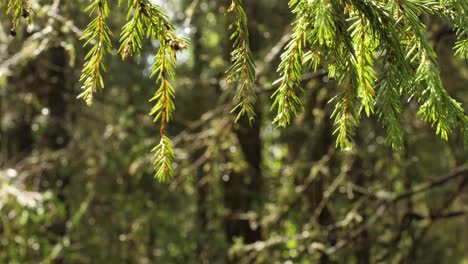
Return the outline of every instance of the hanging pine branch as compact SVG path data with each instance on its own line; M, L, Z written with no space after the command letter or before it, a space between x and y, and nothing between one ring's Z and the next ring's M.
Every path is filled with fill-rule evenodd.
M445 0L441 2L443 3L445 12L449 18L453 21L455 30L457 36L457 40L454 47L456 55L466 59L468 58L468 1L458 0Z
M358 76L358 93L362 103L361 108L364 109L367 116L374 112L374 106L376 93L373 87L376 77L376 73L374 67L375 55L375 51L377 48L378 42L373 37L368 24L368 20L363 16L356 12L352 12L350 20L355 22L348 28L351 32L353 47L356 53L356 64Z
M403 90L411 90L413 79L411 65L405 58L405 52L399 40L399 34L405 30L402 24L398 22L388 10L396 10L392 2L386 5L373 2L352 1L353 7L367 22L368 30L373 33L369 36L371 41L375 42L376 49L373 55L377 54L381 54L379 60L382 66L375 81L375 87L374 91L378 91L376 98L374 103L379 120L383 126L387 128L386 143L397 149L403 147L403 138L401 124L402 117L401 98Z
M121 44L119 50L122 60L126 59L134 53L139 55L142 48L142 42L145 35L144 31L149 23L145 20L149 19L145 14L145 5L140 1L133 1L131 4L129 1L129 9L127 14L127 18L128 22L123 26L120 38L120 42Z
M453 132L459 122L463 122L466 118L464 111L460 104L450 97L443 86L437 62L436 53L428 43L424 25L419 20L419 15L430 15L442 9L433 2L418 2L414 3L406 0L399 1L398 9L402 15L402 20L408 24L414 34L409 37L409 45L407 54L407 58L417 64L416 73L416 79L417 89L414 94L422 104L418 113L423 119L436 127L436 133L447 141L449 135Z
M83 84L82 88L83 92L77 97L84 99L88 105L91 105L93 101L93 94L98 90L104 88L104 83L102 73L105 69L104 63L104 59L106 52L110 53L112 47L110 38L112 33L106 22L106 19L109 15L109 8L107 0L94 0L85 10L85 12L89 12L96 15L94 19L87 26L81 39L87 40L84 45L85 46L92 44L90 51L85 55L85 61L80 79Z
M400 98L401 98L401 88L398 67L392 63L390 55L387 55L388 59L378 80L376 86L378 89L379 93L377 97L377 104L378 108L377 110L379 121L382 121L383 126L387 128L386 143L397 149L403 147L403 138L401 125L402 113Z
M8 2L7 9L7 14L10 14L12 18L11 20L11 24L10 35L15 36L16 36L16 28L21 18L27 19L28 23L31 24L33 23L33 19L31 15L34 11L31 6L29 1L27 0L11 0Z
M174 77L174 70L175 66L173 58L174 52L164 38L160 38L160 43L161 47L155 57L155 62L152 66L152 75L156 75L156 81L159 82L159 87L153 97L150 101L156 101L150 114L155 116L154 118L154 122L160 122L160 130L161 142L153 150L155 154L156 177L160 180L164 180L173 175L172 163L174 156L171 140L166 135L165 124L171 120L173 112L175 108L173 101L175 92L173 87L170 82Z
M173 31L172 25L168 24L167 20L157 21L152 25L160 27L154 31L158 33L158 38L160 45L158 52L155 56L155 61L151 68L152 72L151 76L156 76L156 82L159 83L159 87L150 101L156 101L152 109L150 114L154 116L154 122L160 122L160 134L161 138L160 142L153 150L155 153L155 159L154 163L156 171L156 177L161 181L172 178L173 174L172 162L174 158L174 154L172 142L166 135L166 125L172 118L175 108L173 100L175 91L170 81L174 79L176 56L176 52L188 46L188 39L178 37Z
M233 32L230 38L234 41L233 46L234 50L231 53L231 58L232 64L227 71L227 82L231 84L236 82L237 86L237 91L234 100L237 104L231 112L238 111L236 122L242 115L247 115L249 122L253 122L255 115L254 105L256 100L255 87L255 63L249 45L249 34L247 26L247 16L243 9L241 0L233 0L227 12L234 14L234 22L229 27Z
M458 38L455 48L460 57L466 57L467 4L462 1L414 1L410 0L388 1L368 1L348 0L344 1L326 0L291 0L290 5L296 15L294 33L282 56L279 70L281 77L281 84L274 94L275 99L273 105L277 110L276 123L280 126L287 126L303 107L296 91L301 91L300 82L302 63L316 70L319 64L323 65L329 76L337 80L344 91L334 98L337 104L332 115L335 121L335 132L338 146L345 148L351 146L352 136L359 121L361 109L369 116L376 110L379 119L387 129L387 143L396 148L402 147L403 138L401 128L402 110L400 101L403 95L418 99L422 104L418 115L436 127L436 133L446 140L458 125L466 139L467 118L461 105L448 95L443 87L435 53L428 43L424 24L420 21L420 17L429 15L444 16L444 11L453 19ZM375 65L382 65L378 70Z
M433 1L409 0L375 1L363 0L289 0L289 6L295 16L291 38L286 46L278 68L280 85L273 95L272 109L276 108L275 124L286 127L304 108L300 98L303 66L317 71L319 64L331 79L335 79L342 90L334 99L336 106L333 114L337 144L341 148L350 147L362 112L369 116L375 113L382 124L387 130L386 142L394 148L401 148L403 140L401 125L403 111L401 101L403 96L416 99L420 104L419 116L436 128L436 133L446 140L459 127L468 145L468 119L461 104L452 98L443 87L436 55L428 41L427 31L420 17L434 16L447 18L453 23L457 38L454 48L455 54L463 58L468 58L468 5L467 1L449 0ZM161 180L172 177L173 146L166 134L166 127L174 112L174 88L171 83L174 78L177 51L187 47L189 40L177 36L165 13L149 0L126 0L127 22L122 28L119 51L123 61L134 54L139 55L142 49L144 39L157 40L160 45L151 68L152 76L156 76L157 88L151 101L155 103L151 111L155 121L160 123L160 142L153 150L155 154L156 177ZM255 64L249 45L248 21L241 0L232 0L227 12L233 14L234 20L228 29L232 30L233 50L231 54L232 65L227 71L227 81L237 85L234 111L238 111L236 121L245 114L251 122L255 115ZM84 10L95 16L84 32L85 46L92 46L86 56L80 80L83 84L83 92L78 96L91 105L94 92L105 87L102 74L105 70L104 56L111 51L111 32L106 22L109 15L108 0L91 0L91 4ZM28 0L9 0L7 6L7 12L12 18L12 35L16 34L15 29L22 16L32 22L31 15L33 11Z
M330 47L328 57L328 73L330 77L337 80L339 85L343 86L344 91L331 100L337 100L336 105L331 117L334 118L335 131L332 133L337 136L336 145L342 149L351 147L355 130L359 123L360 114L359 107L359 66L354 49L351 36L347 32L346 27L346 23L343 18L338 15L338 3L334 2L329 5L329 18L334 17L333 27L335 30L331 33L334 39L328 41Z
M298 92L302 92L301 81L302 64L304 59L304 54L303 47L305 43L306 31L312 25L313 21L312 13L310 7L302 1L292 0L294 1L290 1L290 6L296 15L293 32L291 39L287 45L285 51L281 56L281 62L279 66L278 71L281 76L281 83L279 87L272 96L274 99L271 109L277 108L277 113L274 122L279 126L286 127L298 113L303 110L303 105L298 95Z
M122 29L120 40L120 47L119 51L123 60L130 56L134 53L139 55L142 48L142 42L145 37L152 40L157 39L160 46L154 58L154 62L151 68L151 77L156 76L156 82L158 87L154 95L150 100L155 102L150 114L154 116L154 122L160 122L160 142L152 150L155 154L155 159L154 163L156 171L155 177L162 181L172 178L173 174L172 163L174 159L174 152L172 143L170 139L166 134L166 125L172 118L175 107L174 103L175 91L171 83L174 78L175 72L176 52L188 47L188 40L180 37L175 34L173 25L169 22L167 15L156 5L147 0L128 0L129 9L127 17L128 21Z

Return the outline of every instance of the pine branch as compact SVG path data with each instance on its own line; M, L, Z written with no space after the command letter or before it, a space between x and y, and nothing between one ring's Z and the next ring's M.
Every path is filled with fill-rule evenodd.
M445 7L446 13L449 18L454 22L454 28L457 36L457 40L454 47L455 51L455 54L463 58L468 59L468 2L459 0L443 0L442 2Z
M336 12L339 4L331 0L320 0L316 1L309 1L310 8L312 9L314 14L313 21L313 27L311 30L309 39L313 42L311 43L318 42L318 45L322 46L324 45L329 47L332 46L336 31L335 18Z
M154 163L156 171L155 177L162 181L166 180L173 177L173 172L172 163L174 159L174 153L171 140L166 135L166 125L172 118L175 107L174 102L175 92L174 88L170 82L174 79L175 72L176 52L188 46L188 40L177 36L173 30L174 28L167 19L166 14L157 6L145 0L143 4L142 12L146 18L145 19L143 25L147 27L147 37L157 37L160 47L154 58L154 62L151 68L151 77L156 76L156 81L159 85L154 95L150 100L155 102L150 114L154 116L154 122L160 122L160 133L161 139L159 144L152 149L155 154L155 159Z
M112 33L105 21L109 14L109 9L107 0L94 0L85 10L85 12L95 13L96 17L90 22L85 30L81 39L87 40L84 45L93 44L92 47L85 57L85 61L80 79L80 82L83 82L82 90L85 90L77 97L84 99L88 105L91 105L93 101L93 94L99 89L104 89L104 83L102 75L102 71L106 71L103 60L106 52L110 53L112 47L110 37Z
M170 82L174 77L176 56L173 42L186 43L184 39L176 39L176 38L172 31L171 33L164 35L159 38L161 47L155 57L155 61L151 68L152 72L152 76L156 75L156 80L159 84L159 87L150 101L156 101L149 115L154 115L154 122L160 122L160 130L161 142L153 150L155 153L155 159L154 164L157 171L155 177L162 181L166 180L173 177L172 162L174 158L174 154L171 140L166 135L166 124L172 119L172 115L175 109L174 101L173 103L175 91Z
M354 21L349 30L351 30L351 35L353 42L354 49L356 52L356 63L355 67L357 68L359 83L358 91L361 102L361 109L364 108L367 116L374 112L374 105L375 101L374 98L376 94L373 88L374 82L376 78L376 73L374 69L374 62L375 50L378 45L378 43L369 30L368 22L366 18L361 16L356 13L350 18Z
M403 147L403 138L401 124L402 115L401 98L403 90L411 90L414 77L410 63L406 60L405 52L400 42L401 32L407 32L403 25L395 20L392 15L388 10L393 10L397 8L392 6L393 2L388 5L383 5L376 2L367 1L365 2L352 0L350 3L355 9L367 21L368 31L372 32L370 36L380 49L376 51L380 54L383 66L379 73L379 77L375 82L376 92L377 96L375 102L378 118L387 129L386 138L386 143L396 149Z
M161 10L159 6L153 4L148 0L128 0L129 9L128 11L127 18L128 22L123 26L120 38L120 44L119 52L123 60L124 60L134 53L139 56L142 46L142 42L144 38L157 39L163 35L168 31L172 32L174 28L168 20L167 15ZM183 49L188 45L186 40L183 42L178 42L179 47L174 46L172 47L178 50Z
M310 7L303 1L293 0L289 2L291 7L295 6L294 11L296 14L296 18L295 25L291 39L287 45L285 51L281 56L281 61L278 70L281 76L281 84L272 96L274 99L271 109L277 108L277 114L274 121L278 126L286 127L291 122L293 118L297 116L298 112L303 111L303 106L301 100L297 94L297 90L302 92L301 81L301 74L304 55L303 46L307 37L306 30L311 26L313 21Z
M145 27L144 14L145 10L145 6L141 1L135 0L131 4L129 0L129 8L127 16L127 21L131 16L131 19L123 26L120 39L121 44L119 50L122 60L125 60L135 52L138 56L142 48L142 41L145 35L144 31Z
M163 34L159 39L161 45L158 52L155 56L155 61L151 68L152 72L152 76L156 74L156 82L159 82L159 87L151 100L156 102L149 115L154 115L154 122L160 122L160 130L161 142L151 151L155 152L155 159L154 163L156 171L155 177L162 181L173 177L172 163L174 158L174 154L171 140L166 135L166 131L165 129L166 123L170 121L175 108L174 102L175 92L173 87L170 82L174 76L175 58L168 53L171 52L169 44L166 40Z
M382 122L383 126L387 128L386 143L396 149L403 147L403 138L401 125L402 113L400 98L401 98L401 90L398 66L393 63L389 56L387 60L382 73L376 83L379 92L377 98L377 112L379 120Z
M407 56L412 62L417 63L416 76L417 89L413 95L417 97L419 101L423 102L418 113L422 118L425 121L436 127L436 133L444 139L448 141L448 137L454 130L459 123L463 133L466 125L467 118L460 103L451 98L443 86L437 61L436 53L428 43L424 24L419 21L419 15L429 15L439 11L440 8L432 8L438 3L430 2L413 2L406 0L400 0L398 7L404 21L408 23L414 34L409 43L415 43L409 51Z
M231 84L233 83L237 83L237 91L234 99L237 103L231 112L238 111L236 122L242 115L247 115L249 122L253 122L255 115L254 105L256 100L255 87L255 64L252 53L249 46L249 34L247 24L247 17L243 8L241 0L233 0L231 5L227 11L229 13L234 13L234 22L229 27L233 32L230 38L234 40L233 45L234 50L231 53L231 58L232 64L227 71L227 82Z
M337 135L336 145L342 149L350 148L352 144L352 139L355 133L355 129L358 125L360 117L359 106L359 79L358 66L355 52L352 44L352 40L345 29L347 24L342 17L336 14L334 20L336 27L334 43L330 51L328 68L329 76L337 79L339 85L344 86L344 92L343 92L329 101L337 100L335 108L331 116L334 120L335 129L333 133ZM335 1L335 8L338 4Z
M160 181L165 181L173 177L173 170L172 163L175 157L173 149L173 145L171 140L167 137L163 135L161 139L159 144L153 148L152 152L155 152L155 159L154 164L156 171L155 177Z
M126 59L134 53L139 55L142 48L142 42L144 38L157 39L159 43L159 47L158 51L154 57L154 62L151 66L151 77L156 76L156 82L158 87L150 102L155 102L151 110L150 115L154 116L154 122L160 122L160 134L161 140L152 150L155 154L154 164L156 171L155 177L161 181L164 181L173 177L173 172L172 163L174 159L174 153L172 141L166 134L166 128L167 124L172 118L175 107L174 103L175 91L171 83L174 78L175 72L176 52L180 50L185 49L188 45L188 40L177 36L174 32L174 26L169 22L166 14L161 10L159 6L152 3L148 0L128 0L127 3L129 10L127 16L128 22L123 26L120 38L120 46L119 51L123 60Z
M170 54L170 48L166 43L162 43L157 54L155 56L155 61L151 68L152 72L152 76L156 75L156 81L160 85L155 94L150 101L156 101L156 103L151 110L150 115L154 115L154 122L161 121L161 136L164 136L164 124L172 119L172 114L175 109L173 101L175 92L173 87L170 82L174 77L175 63Z
M12 17L10 33L10 35L15 36L16 36L16 28L19 23L20 19L23 18L27 19L29 24L33 24L33 19L31 15L31 13L35 13L35 12L32 8L29 2L29 0L10 0L7 5L7 10L6 12L10 14Z

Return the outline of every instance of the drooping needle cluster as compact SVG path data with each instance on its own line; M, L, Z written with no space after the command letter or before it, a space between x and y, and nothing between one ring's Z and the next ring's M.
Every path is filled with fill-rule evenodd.
M468 143L468 119L461 105L449 96L443 86L437 61L436 54L428 42L427 32L419 17L426 16L438 16L451 19L454 23L458 39L455 45L455 54L467 59L468 51L468 3L464 1L421 1L415 0L381 1L333 0L290 0L290 6L296 15L292 36L282 55L278 70L281 76L281 83L275 92L273 105L277 110L275 122L280 126L286 126L304 109L299 95L302 90L301 77L304 66L316 70L318 65L323 66L323 70L341 86L343 91L331 100L337 102L333 114L337 144L341 148L351 147L354 132L358 125L362 110L368 115L376 112L379 119L387 130L386 142L395 148L403 147L403 139L401 126L402 114L401 97L415 98L420 104L419 116L425 121L436 127L436 133L445 139L458 127Z
M300 96L303 90L303 69L315 71L320 67L330 78L335 80L342 91L329 101L336 102L332 116L335 127L336 143L339 148L350 148L362 114L369 116L375 114L387 131L386 142L394 148L403 147L403 134L401 124L403 117L402 98L415 99L419 104L419 116L434 127L437 134L446 139L455 131L459 130L468 146L468 119L461 104L451 97L443 86L436 55L428 40L427 31L421 17L434 16L452 21L457 38L454 48L454 53L464 59L468 58L468 2L456 0L427 1L419 0L289 0L289 6L295 16L291 37L283 52L278 69L280 85L273 94L272 109L276 109L275 124L282 127L289 125L304 109ZM176 53L188 46L188 40L175 34L175 29L159 6L148 0L126 0L127 21L121 30L119 52L123 61L135 54L139 56L145 39L156 40L159 44L151 70L151 77L155 77L157 87L151 101L154 105L150 113L160 125L160 142L154 147L156 176L161 181L173 177L172 163L175 158L172 143L166 133L167 122L171 121L175 107L174 102L175 90L171 83L175 76ZM233 20L229 26L233 48L231 55L231 65L227 71L227 81L237 87L234 99L236 105L232 111L237 112L236 121L245 114L251 123L255 116L254 106L256 101L255 82L255 64L249 41L248 21L242 0L232 0L227 10ZM79 97L92 104L94 94L104 87L105 56L112 52L112 32L107 23L110 13L109 0L92 0L86 10L93 18L83 33L84 46L89 46L80 80L83 85ZM7 12L12 18L11 35L16 35L16 28L22 16L32 22L30 15L33 11L28 0L8 0Z
M174 109L174 88L171 83L175 74L176 52L188 47L188 40L177 36L174 31L174 27L169 21L167 16L159 7L148 0L130 0L126 2L128 7L127 22L123 27L120 36L120 45L119 52L123 61L134 54L139 56L145 39L158 40L159 47L154 58L154 62L151 68L151 77L155 77L157 86L155 93L151 100L154 104L150 114L154 116L154 122L159 122L161 141L152 149L155 154L155 159L154 163L156 171L155 177L162 181L172 177L173 173L172 164L174 157L173 145L170 139L166 134L166 125L171 120ZM96 13L96 17L88 26L83 37L87 40L85 44L94 43L86 58L81 79L84 83L82 93L79 97L85 99L88 104L92 103L93 93L99 88L103 88L104 84L101 71L105 70L103 60L105 53L110 53L111 45L110 37L112 34L105 22L109 12L107 0L96 0L86 9Z

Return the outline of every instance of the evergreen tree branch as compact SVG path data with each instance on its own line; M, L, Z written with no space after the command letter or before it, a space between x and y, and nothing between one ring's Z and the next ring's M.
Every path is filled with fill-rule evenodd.
M331 100L337 100L336 106L331 116L334 120L335 129L333 134L337 134L336 145L343 149L350 148L352 144L352 139L355 133L355 129L358 125L360 117L359 104L359 65L353 45L351 37L346 29L346 22L343 16L339 14L339 3L334 1L333 5L335 9L333 15L336 28L334 34L335 38L331 47L328 60L328 72L330 77L337 79L339 85L343 86L344 91Z
M414 2L406 0L400 0L398 3L399 10L402 15L403 21L408 23L414 34L411 38L409 43L414 43L408 52L407 56L412 62L417 63L416 76L417 90L414 94L422 104L418 113L422 118L425 121L436 127L436 133L447 141L449 136L459 123L464 134L467 118L460 103L451 98L443 86L436 54L428 42L424 24L419 19L419 15L429 15L438 12L437 3L431 2Z
M32 8L29 2L29 0L9 0L7 6L7 10L6 12L10 14L12 17L10 33L12 36L16 36L16 27L19 23L20 19L23 18L27 19L29 24L33 24L33 19L31 15L31 13L35 12Z
M160 122L160 135L161 139L158 145L154 147L152 151L155 152L155 159L154 163L156 171L155 177L162 181L166 180L173 177L173 172L172 163L174 159L174 154L172 142L166 135L166 125L172 118L175 107L174 103L175 91L170 81L174 79L175 72L176 52L188 46L188 40L177 36L174 32L174 28L167 18L166 14L161 11L159 7L146 1L142 11L149 20L144 20L144 23L148 29L147 37L157 37L160 47L154 58L154 62L151 68L152 73L151 76L156 76L156 81L159 85L154 95L150 100L155 102L150 114L154 116L154 122Z
M154 57L154 62L151 66L151 77L156 76L156 82L158 87L150 102L155 102L149 114L154 116L154 122L160 122L160 135L161 139L158 145L155 146L152 151L155 157L154 164L156 171L155 177L161 181L164 181L173 177L173 170L172 163L174 159L174 153L172 141L166 134L167 123L171 120L175 107L174 103L175 91L171 83L174 78L175 72L176 52L186 48L188 45L188 40L177 36L174 31L174 27L169 21L167 15L163 12L159 6L152 3L148 0L128 0L127 4L129 8L127 16L128 22L123 26L120 38L120 45L119 52L123 60L126 59L134 53L139 55L142 48L142 42L144 38L157 39L159 43L159 47L158 51Z
M402 90L411 90L414 77L413 71L410 64L406 59L406 53L400 42L400 34L407 31L402 24L397 22L389 11L397 8L392 6L395 2L388 3L384 5L378 2L365 1L353 1L349 2L364 19L368 21L367 25L371 33L370 37L378 44L379 50L375 50L380 56L383 66L380 70L379 77L375 82L376 92L377 96L375 102L378 118L387 129L386 138L386 143L390 145L395 149L403 147L403 138L401 126L402 113L401 102Z
M241 0L233 0L227 12L230 13L234 13L234 22L229 27L233 32L230 38L234 40L233 45L234 50L231 53L231 58L232 64L227 71L227 82L231 84L233 83L237 83L237 91L234 100L238 103L231 112L238 111L236 121L245 114L251 123L254 119L255 115L254 105L256 100L255 87L255 64L252 53L249 46L249 34L247 24L247 17L243 8Z
M300 84L301 80L302 65L304 58L303 46L307 36L307 30L313 23L312 11L307 1L295 0L290 0L290 7L294 7L293 12L296 13L296 19L291 39L287 45L285 50L281 57L281 61L278 70L281 76L281 83L272 96L274 99L271 109L277 108L277 114L274 121L277 125L283 127L287 126L298 113L303 110L303 105L296 91L302 91L302 88Z
M373 88L374 82L376 78L376 73L374 69L374 62L375 50L378 45L378 43L369 30L368 22L366 18L355 13L351 18L351 19L356 21L350 26L354 49L356 52L356 66L358 73L359 84L358 91L361 102L361 110L363 107L368 117L374 110L374 97L376 94Z
M379 92L377 98L377 112L379 120L382 122L383 126L387 128L386 141L392 148L397 149L401 148L403 145L403 138L401 125L402 113L400 98L401 98L401 78L399 78L399 74L398 65L395 65L392 61L390 55L389 55L383 70L376 84Z
M446 13L448 17L452 20L454 24L454 28L457 36L457 40L454 47L456 56L457 55L463 58L468 59L468 1L456 0L443 0L442 2L445 7Z
M96 17L90 22L85 30L81 39L87 40L84 45L93 44L92 47L85 57L85 61L80 79L80 82L83 82L82 90L85 90L77 97L84 99L88 105L91 105L93 101L93 94L99 89L104 89L104 83L102 75L102 71L105 71L104 61L103 63L106 51L110 53L112 47L110 37L112 33L105 20L109 15L109 8L107 0L94 0L85 10L85 12L95 13Z
M125 60L135 52L138 56L142 48L142 41L145 35L144 31L146 24L144 20L145 6L143 2L138 0L131 2L129 0L129 8L127 16L127 20L130 20L123 26L120 38L120 42L121 44L119 50L122 60Z

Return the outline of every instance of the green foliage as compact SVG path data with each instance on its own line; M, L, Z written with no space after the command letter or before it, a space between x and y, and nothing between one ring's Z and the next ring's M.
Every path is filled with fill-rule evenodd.
M274 94L273 107L277 107L276 123L280 126L285 126L304 108L296 92L301 90L302 64L315 68L321 63L330 77L335 78L345 91L335 97L337 104L332 116L335 121L335 132L338 146L346 148L351 146L352 138L360 118L362 108L369 117L377 108L377 115L387 129L387 142L395 148L401 148L403 139L400 126L402 110L400 105L401 97L405 95L418 100L421 104L419 115L425 121L436 127L436 133L446 140L458 125L466 136L467 118L460 103L451 98L443 87L435 53L428 42L426 29L419 17L428 15L444 16L443 10L447 11L454 22L459 40L455 44L456 53L465 58L467 45L466 4L455 1L444 2L407 0L386 2L374 1L345 1L321 0L307 1L293 0L289 3L296 15L294 33L282 56L282 61L278 70L282 76L281 84Z
M375 54L378 42L373 38L371 29L368 21L363 15L359 16L359 12L351 11L350 20L355 22L348 28L351 32L353 47L356 53L356 64L359 82L358 94L362 101L361 109L363 107L367 116L374 112L374 98L376 94L373 88L376 78L376 73L374 68Z
M154 122L160 122L160 132L161 140L158 146L154 147L155 155L156 176L160 181L173 177L172 162L174 157L171 140L165 136L165 124L171 120L173 112L175 108L173 100L175 91L169 80L174 78L175 58L175 51L169 44L169 42L164 35L160 39L160 47L155 57L155 61L151 68L152 70L152 75L156 75L156 81L159 82L159 87L150 101L154 101L156 102L152 109L150 114L155 116L154 118Z
M157 39L159 43L159 47L158 51L154 57L154 62L151 67L151 77L156 76L156 81L159 85L150 101L156 101L149 115L154 115L154 122L160 122L160 134L161 138L160 143L152 149L155 153L155 159L154 163L156 171L155 177L162 181L173 177L172 162L174 158L174 153L171 140L166 135L166 124L171 120L175 107L174 102L175 92L174 88L170 82L174 78L175 72L176 52L188 47L188 40L180 37L175 34L173 25L169 22L166 14L156 5L147 0L128 1L129 9L127 16L128 22L123 26L120 41L121 43L119 51L123 60L124 60L133 53L140 54L142 47L142 42L145 37L153 40Z
M151 68L151 77L156 75L156 81L159 85L150 101L156 101L150 113L154 118L154 122L160 122L160 131L161 141L153 150L155 154L156 177L161 180L172 178L172 163L174 156L171 141L165 134L166 123L170 121L175 107L173 102L175 91L170 82L174 77L175 71L176 52L187 47L189 43L187 39L176 36L173 25L169 22L166 14L156 5L147 0L130 0L126 2L128 7L127 16L127 23L123 26L120 36L120 43L119 52L123 61L133 54L140 55L142 48L142 43L145 38L152 40L158 40L160 46L154 58L154 62ZM104 86L102 71L105 71L104 58L106 52L111 54L111 39L112 33L106 21L110 11L107 0L95 0L84 11L97 14L85 30L82 39L87 39L84 45L93 44L93 46L87 55L80 80L84 82L83 91L78 97L84 99L88 105L92 104L93 93Z
M16 36L16 28L22 18L28 19L27 20L30 25L31 24L33 23L33 19L31 13L35 13L34 8L33 10L28 0L9 0L7 6L7 14L10 14L12 18L11 19L11 24L10 35L15 36Z
M331 117L334 121L336 140L336 145L341 148L350 148L363 111L368 116L375 114L387 131L386 142L394 148L401 148L403 140L401 125L403 108L401 102L404 97L417 100L420 104L419 117L436 128L436 134L446 140L458 127L468 143L467 117L460 103L451 98L443 86L435 52L428 41L427 30L422 18L433 16L449 19L453 24L458 38L455 44L455 53L463 58L468 58L468 21L467 17L468 5L465 1L448 0L442 1L404 0L397 1L318 0L289 0L289 6L295 16L293 32L283 54L278 68L280 85L273 94L272 109L276 108L275 124L282 127L289 125L304 108L299 94L303 92L302 75L304 66L310 69L324 71L343 88L332 100L336 105ZM141 54L144 39L158 40L159 48L151 69L151 76L156 76L157 88L152 99L155 103L151 111L155 122L160 122L161 142L169 142L165 135L166 125L170 120L175 109L174 100L175 92L172 83L175 72L176 52L187 47L189 40L176 36L174 27L160 7L148 0L126 0L127 23L121 28L119 52L123 60L134 54ZM251 123L255 116L254 105L256 100L255 83L255 64L249 44L248 19L241 0L233 0L227 11L234 19L230 25L232 45L231 60L232 64L227 71L227 82L238 86L234 99L236 105L232 111L238 111L236 121L245 114ZM111 31L106 21L110 12L107 0L93 0L85 10L95 16L84 32L85 46L93 45L85 57L85 61L80 79L83 83L83 92L78 96L91 105L94 92L105 87L102 74L105 70L104 59L106 53L111 53ZM32 12L28 0L11 0L6 11L13 16L13 27L17 24L22 14ZM169 143L159 146L166 151L157 151L155 164L168 164L173 153ZM163 170L170 174L166 178L173 176L165 165Z
M468 1L448 0L444 0L440 2L445 7L444 10L448 17L453 20L454 26L458 39L454 47L456 54L463 58L468 59Z
M430 15L438 12L439 8L435 3L401 1L398 8L402 15L402 21L407 23L408 27L412 29L412 35L406 35L406 46L408 50L406 54L406 58L416 65L415 78L416 89L409 95L417 97L422 104L418 113L424 120L436 127L436 133L446 140L456 127L459 121L462 126L462 130L466 125L466 117L460 103L459 103L449 96L443 86L437 61L436 54L428 42L425 30L425 26L421 23L418 16L423 15Z
M302 92L301 79L302 66L304 54L303 47L305 43L306 31L309 27L312 27L312 17L311 8L306 4L301 1L296 5L296 1L291 1L290 4L291 7L295 6L293 11L296 15L296 19L294 23L294 28L293 33L284 53L281 56L281 61L278 70L281 76L281 83L279 87L272 96L275 99L271 108L277 107L277 114L274 122L283 127L287 126L298 113L303 110L303 106L298 95L298 92Z
M247 25L247 16L242 6L242 0L233 0L227 12L234 14L234 22L229 27L233 32L230 38L233 42L233 46L234 50L231 53L232 66L227 71L227 83L237 83L237 91L234 100L238 103L231 112L238 111L236 121L245 114L251 123L254 119L255 115L254 105L256 100L255 87L255 64L249 44L249 35Z
M154 147L152 151L155 152L155 159L154 163L156 170L155 177L161 181L165 181L173 177L173 170L172 163L174 159L174 154L172 141L167 137L163 135L159 144Z
M377 86L379 90L377 98L378 115L379 119L387 129L386 142L394 148L399 148L403 145L403 141L401 125L402 112L400 100L401 94L401 85L399 84L400 78L398 66L396 66L389 61L384 67L380 76L377 82Z
M36 25L25 32L19 24L17 39L0 34L0 263L321 263L397 263L430 264L466 262L466 204L462 199L466 189L467 153L461 146L458 128L467 133L466 120L455 125L447 143L419 118L413 118L424 103L428 87L426 78L416 79L422 61L420 55L425 49L397 2L403 3L403 9L425 10L426 2L348 0L324 1L296 1L297 5L325 13L320 14L302 9L312 19L302 39L298 81L293 89L306 111L296 119L291 117L292 126L273 130L267 97L273 81L279 77L273 66L295 25L285 0L244 1L243 11L256 16L248 18L249 40L261 76L256 78L257 108L262 112L249 127L244 121L233 125L232 96L241 83L234 81L232 89L225 89L223 73L233 46L227 37L237 29L225 30L235 17L235 10L225 15L232 1L121 1L108 2L110 11L106 21L114 34L112 56L106 50L104 62L108 72L101 71L107 89L101 97L95 94L93 107L83 107L81 100L72 100L80 74L71 62L74 55L83 58L96 41L82 47L80 28L91 20L82 10L92 1L29 1L38 13L34 17ZM468 97L466 86L468 64L459 56L453 56L453 45L457 37L446 17L452 11L428 3L433 13L415 12L425 27L420 29L438 57L423 74L440 73L448 93L466 104ZM176 52L188 43L174 34L180 31L190 35L196 45L182 54ZM337 151L332 134L335 129L343 148L354 147L349 151ZM182 23L183 29L172 27L161 10L168 10L174 26ZM9 15L0 17L8 32L10 20ZM401 146L405 149L390 152L387 145ZM375 127L376 116L385 129ZM157 179L172 181L161 185ZM153 78L141 78L153 72ZM150 116L148 106L156 111Z
M337 101L334 112L331 114L334 119L335 129L334 134L337 135L336 145L343 149L351 147L353 137L359 122L359 81L360 77L358 73L359 69L357 62L356 55L353 49L352 39L350 35L346 34L346 24L343 18L340 21L336 7L328 12L332 13L331 17L335 17L336 31L333 36L335 40L330 44L330 58L328 64L328 72L330 77L336 79L339 85L344 86L344 91L335 97ZM330 4L330 9L333 7Z
M77 97L84 99L89 106L93 103L93 94L99 89L104 89L104 84L102 71L105 71L104 59L106 52L111 53L112 46L110 38L112 34L106 22L106 18L108 17L110 12L107 0L94 0L85 10L85 12L90 12L91 14L95 13L95 17L87 26L81 39L86 40L84 46L91 44L91 48L85 57L85 61L80 79L83 83L82 90L85 90Z
M123 26L120 38L120 44L119 52L123 60L135 53L139 55L142 48L142 42L145 36L145 28L151 29L151 21L149 17L145 13L147 12L144 5L138 1L134 1L128 11L127 18L128 22Z

